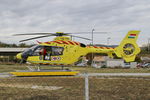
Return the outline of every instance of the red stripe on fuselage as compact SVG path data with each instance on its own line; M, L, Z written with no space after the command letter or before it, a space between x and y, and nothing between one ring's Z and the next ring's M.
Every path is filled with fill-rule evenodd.
M73 41L76 45L79 45L80 43Z
M47 44L51 44L51 42L44 42Z
M76 45L71 41L66 41L73 45Z
M70 44L65 41L60 40L61 42L68 45L68 44Z
M51 41L59 44L63 44L61 42L57 41Z
M99 47L93 46L94 48L98 48Z

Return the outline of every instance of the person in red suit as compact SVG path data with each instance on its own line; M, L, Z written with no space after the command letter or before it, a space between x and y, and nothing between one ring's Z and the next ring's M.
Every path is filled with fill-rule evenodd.
M40 51L40 55L44 56L43 57L43 60L45 60L45 56L47 55L47 52L45 48L42 48Z

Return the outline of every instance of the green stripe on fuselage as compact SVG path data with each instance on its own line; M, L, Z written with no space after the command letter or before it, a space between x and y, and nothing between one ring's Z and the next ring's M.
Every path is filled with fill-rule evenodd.
M136 38L131 36L130 36L127 38Z

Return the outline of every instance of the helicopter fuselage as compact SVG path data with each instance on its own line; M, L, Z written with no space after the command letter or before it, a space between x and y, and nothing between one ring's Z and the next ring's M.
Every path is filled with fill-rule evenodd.
M31 63L36 64L41 64L60 65L68 65L73 64L79 60L80 58L81 57L86 55L90 53L99 53L106 54L110 57L114 57L113 56L114 53L117 57L122 58L127 62L131 62L135 60L136 55L140 53L140 49L137 44L136 42L140 31L134 30L130 31L129 31L118 47L113 48L109 47L104 47L88 46L82 43L76 42L77 41L72 41L69 37L61 36L63 34L58 34L58 36L53 40L55 41L45 42L39 42L39 44L28 49L23 52L18 54L17 57L19 59L24 60ZM24 40L23 41L31 40L36 38L33 38ZM40 37L35 37L38 38ZM65 35L64 33L63 35ZM44 37L46 37L45 35Z
M59 65L69 65L74 63L78 61L80 57L87 55L89 53L105 53L109 55L112 55L110 54L114 53L114 48L106 47L105 47L87 46L81 43L69 40L64 40L66 41L60 40L55 40L57 41L53 41L41 43L26 50L22 53L20 54L21 58L22 58L31 63L36 64L42 64ZM18 57L19 59L19 54Z

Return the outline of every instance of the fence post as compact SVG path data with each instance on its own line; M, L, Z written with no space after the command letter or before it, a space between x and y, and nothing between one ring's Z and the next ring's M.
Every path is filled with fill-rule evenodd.
M89 77L87 73L86 72L84 76L85 78L85 100L89 100L89 78L87 77Z

